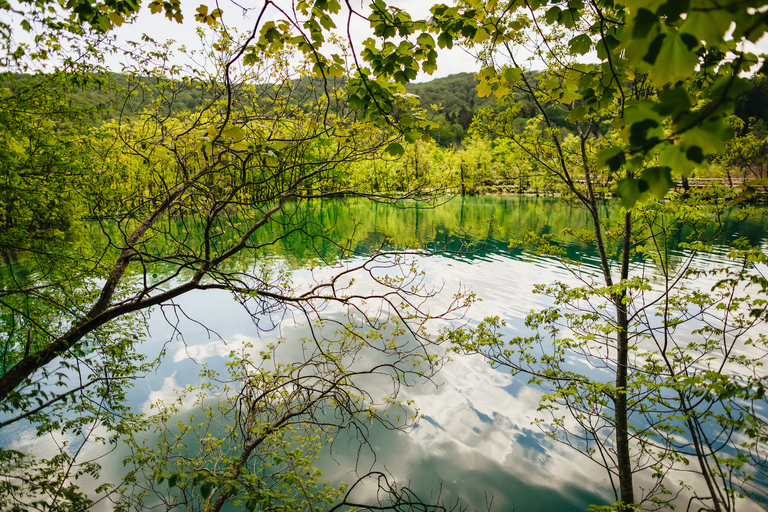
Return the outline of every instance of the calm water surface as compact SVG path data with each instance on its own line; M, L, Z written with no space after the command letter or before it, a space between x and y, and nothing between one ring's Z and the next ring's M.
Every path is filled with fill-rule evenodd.
M332 456L321 461L325 477L333 481L351 480L353 467L386 469L402 483L408 483L424 498L435 494L442 485L442 497L481 509L488 503L497 511L586 510L589 505L611 503L614 497L604 471L573 451L548 439L534 424L540 391L526 384L527 378L492 368L481 357L457 356L430 382L403 389L401 399L411 399L424 417L410 433L374 429L371 444L375 452L363 452L359 461L355 445L336 442ZM555 260L510 247L510 239L523 237L529 230L539 234L558 234L564 227L589 228L585 212L550 199L510 197L459 198L435 210L418 210L357 201L324 201L311 204L312 223L330 231L329 236L352 236L352 244L361 254L387 243L389 236L406 245L410 239L434 239L432 246L461 252L417 259L430 284L443 286L449 296L462 284L475 291L482 300L470 309L470 322L497 314L509 323L508 334L524 332L523 319L530 310L550 305L546 297L530 293L534 284L573 279ZM198 383L202 363L222 369L228 353L246 341L258 348L280 337L293 341L308 335L308 325L286 319L273 332L258 332L249 315L226 293L211 291L187 294L177 302L187 316L171 323L159 308L150 317L150 338L143 350L154 355L164 346L168 352L158 371L139 382L129 398L136 408L150 412L150 404L159 399L171 399L183 386ZM277 267L290 269L295 284L311 278L307 265L321 265L317 253L327 262L339 263L333 244L309 246L299 237L289 237L263 255ZM594 265L595 255L585 246L565 240L561 241L569 256ZM762 218L739 227L739 235L761 244L765 236ZM115 453L105 477L117 478L122 454ZM18 447L35 448L34 436L29 432L19 435ZM697 261L700 266L716 264L724 250ZM471 240L485 240L483 245L463 246ZM199 327L198 322L216 330L216 335ZM730 234L720 240L725 245L734 235Z

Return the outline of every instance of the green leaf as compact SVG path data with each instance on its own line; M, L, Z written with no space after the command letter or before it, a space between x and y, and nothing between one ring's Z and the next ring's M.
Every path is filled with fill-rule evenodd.
M586 34L580 34L569 41L569 46L572 52L584 55L590 51L592 45L592 41L590 37Z
M692 105L686 87L679 86L663 90L658 94L659 104L657 111L662 115L669 115L676 116L689 110Z
M656 36L650 43L647 47L647 52L642 55L642 61L652 65L655 64L658 57L661 54L663 45L667 38L667 34L661 33Z
M653 29L658 28L659 20L655 14L646 8L640 8L632 20L632 30L631 37L634 39L641 39L646 38L653 33Z
M540 82L540 86L548 90L552 91L560 88L561 85L558 79L554 77L548 77Z
M717 78L714 83L705 91L704 96L712 102L721 104L719 108L713 112L732 112L732 99L736 97L739 93L749 89L749 82L742 78L725 75Z
M614 37L610 35L606 35L596 43L597 54L599 59L603 60L607 60L609 56L609 52L613 50L618 47L620 42Z
M440 48L446 48L451 49L453 46L453 37L447 32L442 32L438 37L438 44Z
M579 122L583 120L586 115L587 111L585 105L577 105L570 111L567 117L567 120L573 122Z
M576 23L580 17L580 13L578 9L569 8L563 11L559 16L558 21L564 26L569 29L573 29Z
M437 53L433 50L431 50L428 55L426 60L422 62L422 69L425 73L430 74L437 70L437 65L436 61Z
M627 209L633 208L641 196L641 184L640 180L632 178L624 178L618 182L616 193L621 199L622 206Z
M687 14L686 21L680 26L680 31L694 36L696 40L703 41L712 44L716 44L723 41L725 33L729 30L732 20L727 16L715 9L699 9L695 10L691 9Z
M636 103L629 103L625 111L624 124L622 131L622 136L627 144L629 144L631 150L641 149L646 150L650 149L663 140L664 136L664 131L663 127L664 117L657 112L658 104L647 100L643 100Z
M405 140L410 143L414 143L415 142L421 138L421 133L417 130L411 130L407 132L406 132L404 136Z
M490 33L484 27L479 27L476 31L472 39L475 43L482 43L490 39Z
M628 142L632 148L647 149L661 141L660 135L661 125L657 120L646 118L629 124L629 133Z
M403 155L405 151L402 145L396 142L392 142L385 149L385 151L394 157L399 157Z
M435 41L431 35L427 33L423 33L418 36L417 41L418 45L424 46L431 49L435 47L436 45Z
M506 82L510 85L514 85L520 81L522 77L522 70L516 67L505 67L502 72L501 75Z
M545 16L547 23L552 24L558 21L560 16L561 10L558 6L551 7L546 13Z
M659 52L662 58L658 59L654 59L654 65L653 70L650 76L653 82L659 86L663 86L669 83L674 83L679 80L687 78L692 75L694 70L699 62L699 57L693 50L688 41L685 34L676 33L666 37L660 47Z
M725 142L733 136L733 128L721 118L717 119L711 119L686 131L680 142L681 146L687 148L694 146L698 146L705 153L718 153L724 151L725 146ZM689 156L687 152L685 156Z
M231 139L235 142L245 139L245 133L243 129L239 127L235 126L231 126L226 128L222 131L222 136Z
M326 14L323 14L320 18L320 24L327 30L331 30L337 27L331 17Z
M247 66L252 66L257 63L260 59L256 54L252 53L249 53L244 55L243 60L243 64Z
M668 167L650 167L641 172L641 180L646 183L650 192L658 199L663 199L667 192L676 185L671 176L671 169Z
M695 162L687 156L684 148L676 145L669 144L659 153L659 164L662 166L668 167L676 174L683 176L689 176L691 171L695 166Z
M597 165L600 167L607 167L612 171L618 170L627 161L623 151L623 148L618 146L613 146L604 150L603 150L598 154L597 161Z
M363 100L358 96L352 93L347 99L347 103L350 108L356 110L363 108L365 104Z

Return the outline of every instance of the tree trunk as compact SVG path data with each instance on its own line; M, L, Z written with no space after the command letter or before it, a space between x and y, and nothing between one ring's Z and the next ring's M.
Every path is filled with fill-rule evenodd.
M683 197L683 198L688 197L690 188L689 183L687 177L683 176L682 177Z
M617 347L616 378L615 382L616 390L613 398L615 413L617 463L618 467L621 503L619 510L633 510L634 498L632 467L630 455L629 440L627 391L629 347L628 314L626 299L626 290L614 295L613 300L616 308L617 332ZM631 212L627 211L625 215L622 257L621 280L627 280L629 272L629 260L631 229L632 225Z
M628 317L627 305L625 302L626 290L612 295L611 299L615 306L617 323L616 348L617 353L615 382L616 390L613 397L615 419L617 468L619 479L621 505L619 511L633 511L635 502L634 495L633 476L629 444L627 389L629 346ZM587 205L592 217L596 243L606 286L612 287L613 283L610 266L605 247L595 193L592 181L592 175L586 152L586 137L581 138L581 151L587 189ZM627 280L629 273L631 230L632 226L631 211L626 211L625 216L620 276L621 281ZM627 177L631 177L628 170Z

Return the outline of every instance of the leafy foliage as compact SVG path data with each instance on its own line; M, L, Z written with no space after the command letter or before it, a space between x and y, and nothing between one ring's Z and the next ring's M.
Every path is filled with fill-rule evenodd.
M735 293L745 281L765 292L765 283L746 263L763 260L760 250L740 245L733 250L737 265L717 270L720 280L708 294L688 284L692 277L710 277L687 262L672 263L664 250L676 227L716 221L728 202L742 200L761 182L746 185L742 197L672 192L676 180L717 159L747 175L762 173L762 139L745 137L728 142L739 124L730 116L750 83L741 75L764 62L744 48L764 35L767 13L755 2L464 1L433 6L428 21L376 0L365 9L336 1L295 1L290 10L268 0L251 10L253 30L240 34L225 25L221 6L200 5L192 17L210 39L206 51L207 71L176 66L167 44L136 43L126 77L105 74L99 62L115 49L106 41L112 28L132 20L139 2L79 0L63 5L45 1L0 4L7 17L0 25L6 67L20 73L56 65L53 75L3 75L2 156L6 165L0 190L0 248L7 263L2 294L4 363L0 380L3 426L29 420L46 430L81 433L108 441L144 428L123 402L131 380L152 367L134 351L141 339L140 314L193 290L226 289L257 315L299 314L320 321L332 305L345 311L339 353L319 334L311 340L319 350L298 364L267 367L245 354L234 356L230 380L208 373L212 384L197 396L203 417L198 428L169 426L176 409L170 404L151 420L161 433L161 451L148 450L134 437L135 480L98 491L120 493L125 507L156 500L170 508L180 504L219 510L228 500L251 507L357 507L348 494L324 486L311 464L320 444L341 427L321 420L327 409L363 432L364 418L383 420L354 383L354 371L339 361L374 345L391 357L417 354L422 370L391 363L386 373L395 384L432 375L442 361L428 350L427 312L420 307L433 293L422 286L417 269L384 248L372 255L356 255L351 238L339 241L310 226L299 205L308 199L349 193L386 201L451 189L474 194L489 177L514 177L520 190L563 191L587 210L595 229L574 236L599 248L597 278L563 259L585 286L540 288L557 300L559 308L532 313L528 324L539 332L504 345L493 332L494 319L466 337L460 330L449 335L465 350L479 351L551 388L542 409L553 413L551 434L601 462L615 480L617 508L669 503L667 481L690 456L709 493L694 497L713 510L732 510L766 436L755 405L765 398L758 358L736 355L740 338L764 316L764 300ZM40 462L8 449L0 454L4 475L0 490L19 508L86 508L90 503L73 482L81 475L97 475L98 468L64 450ZM439 50L461 44L476 52L484 65L475 85L480 99L454 99L437 118L420 105L438 85L406 87L420 74L436 71ZM341 256L336 275L303 289L268 264L254 265L264 249L299 233L309 246L335 246ZM386 482L381 486L392 498L371 507L434 509ZM358 16L369 21L372 36L359 44L333 32ZM597 200L616 191L625 209L618 222L606 218ZM183 436L195 436L205 455L221 463L212 469L198 456L180 456ZM149 10L182 23L180 2L149 2ZM564 364L575 354L611 376L578 374ZM530 43L543 71L528 70L515 49ZM636 472L652 472L655 485L634 495ZM657 270L661 284L630 265L633 255ZM352 282L358 274L372 281L375 292L358 296ZM705 239L695 236L681 244L694 255L707 250ZM428 143L430 132L441 147L463 140L463 148L454 154ZM472 303L471 294L458 294L446 314ZM558 253L547 239L528 238L543 252ZM681 334L689 318L704 323L697 332ZM387 332L381 315L398 319L396 330ZM11 37L18 29L34 34L30 43ZM575 427L559 414L557 407L569 409ZM497 107L475 111L493 96ZM741 446L732 443L742 432L750 439ZM218 428L215 416L233 421ZM124 94L113 104L112 87ZM454 77L466 90L468 76ZM402 335L415 346L398 346ZM89 244L76 242L85 230ZM31 272L18 262L32 260ZM749 341L762 350L763 338Z
M113 499L130 506L143 504L141 477L104 485L87 495L80 488L81 478L99 478L99 465L79 453L86 444L136 439L148 425L127 406L126 397L132 382L161 361L146 360L137 348L144 336L143 315L156 307L174 307L174 299L193 290L228 290L266 330L290 313L318 321L337 307L336 325L353 343L368 339L365 349L407 358L380 371L398 386L429 378L442 361L429 350L426 322L433 316L421 304L435 293L423 285L418 270L396 253L357 254L350 240L333 239L307 220L303 202L342 193L356 194L344 172L352 163L373 160L402 140L416 141L431 124L400 85L361 72L357 78L339 79L348 50L342 44L326 61L319 51L338 3L320 5L298 4L297 11L310 20L265 21L254 34L237 34L217 22L219 13L198 9L199 21L210 27L212 68L182 79L165 45L137 55L136 73L125 80L76 65L53 75L4 76L3 149L10 165L4 169L2 250L5 258L0 321L5 329L0 390L3 429L29 421L56 439L79 438L74 451L64 441L50 457L35 457L3 449L2 501L20 509L85 509L97 500ZM282 420L251 414L249 421L265 429L245 432L247 441L264 436L271 451L241 451L242 466L224 449L221 468L190 467L188 477L167 475L173 489L195 489L189 503L204 509L234 502L255 508L277 500L289 508L365 506L339 490L311 492L321 477L310 465L325 435L323 414L344 413L348 422L362 426L372 413L370 397L343 395L356 375L328 348L295 365L277 364L265 378L275 379L279 389L254 401L255 407L271 403ZM71 6L49 39L37 42L44 48L65 32L87 57L99 57L75 24L86 21L101 33L136 4L98 7L87 2ZM261 259L265 249L297 234L325 267L312 285L295 285L284 271ZM378 508L442 510L440 504L426 504L382 475L373 475L382 493ZM98 124L91 121L101 113L80 100L94 85L123 90L117 115ZM180 461L170 430L165 450L136 457L138 475L150 470L143 464ZM327 370L314 377L321 396L291 393L290 387L323 364ZM268 474L246 475L240 467L275 464L279 455L286 464L274 487ZM46 6L34 4L25 22L48 28L54 21L37 17ZM467 307L473 296L459 292L445 314ZM149 7L177 20L178 3L154 4ZM233 437L224 429L219 440L208 443L210 456ZM259 380L258 362L237 377ZM23 71L23 58L44 59L42 54L19 53L16 64ZM337 249L336 259L323 262L325 245ZM357 292L354 279L366 280L373 291ZM378 194L377 200L394 200L409 196ZM189 105L185 96L194 87L196 104ZM305 486L308 494L297 498L295 487ZM397 429L404 424L395 419L386 425ZM152 420L160 428L167 415ZM322 342L319 332L307 345ZM297 63L295 54L308 56Z

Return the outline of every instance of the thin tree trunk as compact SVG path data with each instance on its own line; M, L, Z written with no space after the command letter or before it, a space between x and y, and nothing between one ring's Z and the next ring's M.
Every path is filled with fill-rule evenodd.
M618 331L617 336L616 391L613 397L615 412L617 462L618 466L621 504L618 510L633 510L634 500L634 494L629 442L627 390L629 347L628 314L626 300L626 289L614 295L613 299L616 309ZM625 215L622 257L621 280L628 279L630 240L632 223L631 212L627 211Z
M615 306L618 331L616 339L617 344L616 391L613 397L616 429L616 449L621 503L619 511L632 511L635 505L633 482L633 477L629 446L628 407L626 394L628 373L629 342L627 305L625 302L626 290L612 295L611 299ZM587 189L587 205L592 216L596 243L606 286L613 287L613 282L604 242L588 158L586 152L586 134L581 139L581 151ZM625 217L620 277L622 281L628 279L629 269L629 257L632 221L631 212L627 210Z

